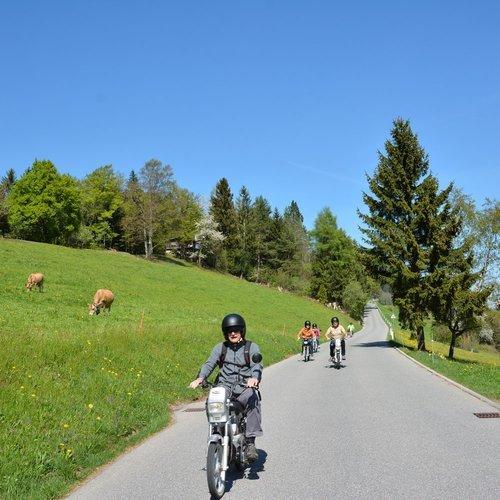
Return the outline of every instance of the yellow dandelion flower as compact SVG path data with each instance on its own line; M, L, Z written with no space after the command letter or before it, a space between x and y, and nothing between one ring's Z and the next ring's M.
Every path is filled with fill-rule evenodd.
M65 423L63 424L63 428L69 428L69 424Z
M28 378L31 378L32 377L31 374L28 374Z
M23 385L19 388L22 390L24 390L25 387Z
M100 418L102 417L98 416L95 418L99 421L102 419Z
M90 403L87 405L89 409L93 409L94 405L91 403Z
M133 394L130 392L129 392L126 394L130 396Z
M31 393L31 397L35 397L37 396L33 393L32 395Z

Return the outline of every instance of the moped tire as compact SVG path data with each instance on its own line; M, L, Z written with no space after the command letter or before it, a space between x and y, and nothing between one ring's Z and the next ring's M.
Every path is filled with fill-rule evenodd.
M223 449L220 443L211 442L208 447L206 471L207 471L207 480L209 491L213 499L221 499L225 492L225 484L221 477L222 457Z

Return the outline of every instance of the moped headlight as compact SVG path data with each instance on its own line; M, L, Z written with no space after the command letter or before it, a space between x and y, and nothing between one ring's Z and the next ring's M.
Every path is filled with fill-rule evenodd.
M211 415L218 415L224 413L225 409L225 404L222 402L210 402L212 403L208 403L208 413Z

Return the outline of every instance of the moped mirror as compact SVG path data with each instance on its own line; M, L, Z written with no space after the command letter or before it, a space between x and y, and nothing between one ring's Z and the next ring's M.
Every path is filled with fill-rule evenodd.
M255 363L260 363L262 360L263 359L261 354L259 353L254 353L252 356L252 361Z

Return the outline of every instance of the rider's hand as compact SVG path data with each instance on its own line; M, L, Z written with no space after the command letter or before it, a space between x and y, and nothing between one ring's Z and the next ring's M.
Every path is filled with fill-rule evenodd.
M260 381L256 378L249 378L247 381L247 387L249 388L253 388L258 386L259 382Z
M191 389L195 389L196 388L203 382L203 378L197 378L189 384L189 386Z

